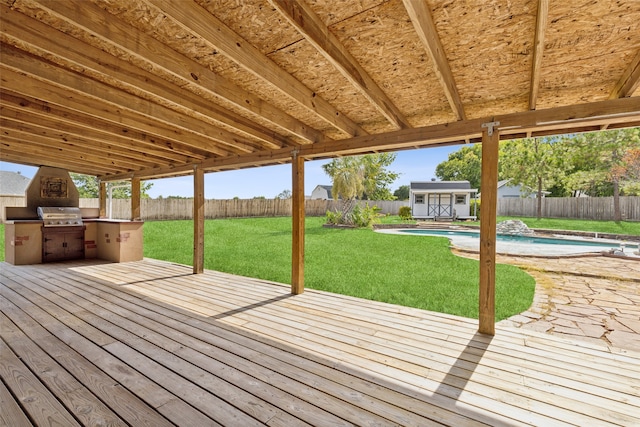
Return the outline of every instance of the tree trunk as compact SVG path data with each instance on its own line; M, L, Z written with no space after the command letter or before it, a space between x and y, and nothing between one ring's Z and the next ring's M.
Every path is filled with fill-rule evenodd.
M356 199L354 198L350 198L346 199L343 199L342 206L342 218L341 222L345 223L346 224L351 225L353 221L350 214L353 209L355 205Z
M538 176L538 180L537 203L537 219L541 219L542 215L542 178Z
M619 181L616 177L613 181L614 215L614 221L618 222L622 221L622 218L620 206Z

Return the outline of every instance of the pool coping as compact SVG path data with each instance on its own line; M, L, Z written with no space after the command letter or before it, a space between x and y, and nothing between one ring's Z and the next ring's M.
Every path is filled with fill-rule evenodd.
M558 235L617 240L632 241L638 243L640 249L640 236L605 233L588 232L565 230L530 229L543 237L549 237L554 235ZM634 255L619 255L608 251L604 250L602 251L586 252L561 255L557 254L548 255L536 254L515 254L507 252L495 252L500 255L515 256L529 258L546 258L550 259L571 258L596 257L609 257L619 259L629 260L640 262L640 256ZM414 229L448 229L458 231L465 231L463 230L475 231L479 230L480 226L459 224L453 225L450 223L430 223L426 224L374 224L373 230ZM457 246L449 238L450 248L463 253L478 254L480 250L474 250Z

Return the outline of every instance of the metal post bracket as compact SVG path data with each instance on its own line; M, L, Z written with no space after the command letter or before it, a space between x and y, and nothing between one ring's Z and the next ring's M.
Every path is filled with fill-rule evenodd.
M481 127L483 128L487 128L488 130L487 132L489 136L492 136L493 135L494 127L498 127L500 124L500 122L498 121L491 121L493 122L482 123Z

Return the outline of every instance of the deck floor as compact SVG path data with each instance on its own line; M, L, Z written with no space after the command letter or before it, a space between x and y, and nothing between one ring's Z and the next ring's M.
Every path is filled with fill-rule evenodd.
M498 326L495 338L479 335L474 320L315 291L290 296L288 286L210 271L194 277L190 267L152 260L130 263L77 262L28 266L0 265L1 301L0 425L179 426L333 426L526 425L549 426L640 425L640 353L561 338L511 327Z

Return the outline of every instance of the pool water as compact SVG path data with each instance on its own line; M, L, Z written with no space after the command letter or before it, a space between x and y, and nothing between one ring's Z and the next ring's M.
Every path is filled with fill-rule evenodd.
M575 238L508 235L497 235L496 244L496 253L518 255L551 256L577 255L588 253L600 253L612 250L621 250L621 244L625 244L624 255L638 259L638 242L574 237ZM436 236L447 237L455 247L466 250L479 251L479 231L450 230L442 229L380 229L376 232L391 234Z
M534 244L559 245L584 246L596 246L608 249L619 246L618 242L609 241L579 240L564 238L558 238L538 237L522 235L505 235L499 234L495 237L497 241L512 242ZM438 236L463 236L467 237L471 236L479 239L479 232L469 231L432 230L413 229L411 230L402 230L403 233L414 234L420 234Z

